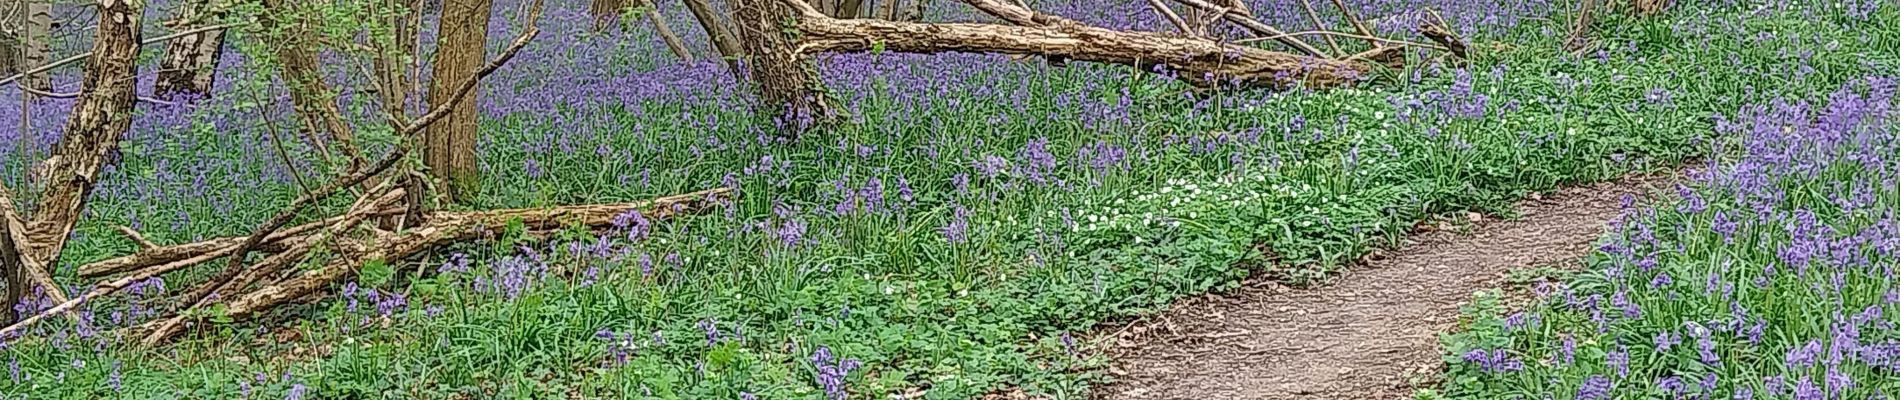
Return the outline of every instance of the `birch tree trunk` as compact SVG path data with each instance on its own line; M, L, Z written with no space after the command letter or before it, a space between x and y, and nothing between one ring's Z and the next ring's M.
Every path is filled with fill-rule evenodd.
M187 94L201 97L208 95L216 79L216 68L223 52L224 30L215 30L179 38L171 41L161 62L154 88L155 93L162 99ZM208 0L192 0L184 3L176 11L173 20L176 25L173 29L185 29L190 25L218 20L222 13L214 13Z
M429 95L430 108L453 102L453 84L469 80L486 61L486 37L492 2L488 0L444 0ZM479 191L479 166L476 157L479 92L479 88L465 100L454 104L452 110L440 121L429 126L425 136L424 161L444 200L452 202L470 199Z

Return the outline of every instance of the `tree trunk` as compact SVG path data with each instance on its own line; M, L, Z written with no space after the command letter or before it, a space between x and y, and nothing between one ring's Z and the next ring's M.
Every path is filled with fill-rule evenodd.
M887 20L896 20L900 0L880 0L879 12L875 17L875 18Z
M142 0L102 0L98 2L97 34L92 47L92 57L84 72L79 98L64 129L64 134L44 167L48 174L42 198L30 229L34 246L25 254L42 265L54 265L83 210L87 199L99 177L100 170L118 150L118 141L131 124L136 98L137 57L141 35Z
M380 5L386 16L382 23L390 28L390 41L373 43L380 55L374 60L375 75L380 88L379 97L385 112L392 116L406 116L409 97L416 89L411 81L409 69L417 51L417 31L420 25L420 12L408 4L420 6L420 2L410 2L405 5L405 0L383 0Z
M0 216L0 276L4 276L5 292L5 324L10 325L21 318L20 310L15 308L25 296L27 284L25 265L21 260L22 254L19 250L19 245L13 239L10 224L4 220L5 216ZM0 196L0 201L13 201L5 196Z
M859 17L864 0L839 0L838 9L833 16L840 19L851 19Z
M20 47L16 41L16 37L9 32L3 32L7 34L0 35L0 76L11 75L15 74L22 70L19 66L20 62ZM0 25L0 31L5 31L6 27Z
M50 14L50 0L27 0L21 38L22 55L20 62L24 69L35 68L46 64L50 45L50 32L52 21ZM51 91L51 82L47 72L26 77L19 82L22 86L42 91Z
M355 147L353 130L342 118L341 112L335 102L335 94L323 79L316 55L317 43L312 40L310 11L301 7L305 4L283 0L263 0L264 10L260 23L271 38L284 80L291 93L291 98L307 137L316 146L322 148L324 140L334 141L354 168L362 163L361 156Z
M748 66L757 95L756 112L772 117L782 132L796 135L811 127L815 122L828 116L825 100L816 88L820 83L810 56L798 50L799 39L788 35L788 31L798 26L785 26L801 19L800 12L793 9L786 2L803 0L731 0L741 41L750 57Z
M1371 66L1360 62L1347 62L1282 53L1203 39L1143 32L1126 32L1101 28L988 0L965 0L978 8L1020 26L970 23L923 24L869 20L840 20L809 13L799 20L800 42L793 46L801 53L834 52L865 52L877 46L885 51L927 54L950 52L996 53L1018 55L1044 55L1052 58L1126 65L1155 73L1160 66L1183 81L1199 87L1286 88L1298 83L1311 87L1330 87L1350 84L1368 72Z
M691 63L696 60L690 50L674 32L666 22L657 3L651 4L645 14L653 25L656 33L671 51L684 62Z
M705 0L683 0L688 9L693 15L707 35L720 55L730 67L737 71L737 60L745 57L744 49L729 26Z
M594 19L593 24L593 31L598 32L603 31L608 25L613 24L618 25L620 22L621 13L625 11L626 6L624 0L591 0L589 7L589 14Z
M910 7L908 7L902 16L901 20L911 22L918 22L923 20L923 16L925 12L926 7L930 0L911 0Z
M215 30L175 39L169 45L160 66L154 88L156 96L167 99L184 93L201 97L208 95L215 81L216 69L223 51L224 30ZM173 29L183 29L200 20L215 21L221 15L214 15L208 0L185 1L176 11L173 20L177 25Z
M476 157L479 88L468 99L456 104L450 113L440 121L427 127L424 161L443 199L452 202L472 198L479 190L479 167ZM431 108L453 101L453 84L468 80L486 61L485 48L491 0L444 0L429 99Z

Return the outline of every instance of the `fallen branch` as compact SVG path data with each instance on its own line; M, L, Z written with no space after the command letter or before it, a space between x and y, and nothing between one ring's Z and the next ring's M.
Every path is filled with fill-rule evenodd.
M1422 21L1418 29L1421 34L1439 44L1460 60L1468 60L1469 56L1466 44L1457 34L1450 29L1442 18L1432 9L1427 8L1423 10L1432 19Z
M1159 14L1161 15L1184 34L1193 34L1193 31L1183 19L1168 6L1160 0L1147 0L1148 4Z
M121 225L117 225L113 228L137 244L141 250L151 250L159 247L147 239L144 235L129 227Z
M1371 38L1376 37L1350 9L1344 4L1343 0L1332 0L1344 18L1354 27L1356 32L1361 36ZM1369 41L1370 46L1379 47L1379 43Z
M373 238L336 237L329 247L334 256L320 268L306 271L280 282L265 285L256 290L228 299L224 316L236 321L247 320L269 309L303 297L344 279L369 261L396 262L428 250L452 243L479 238L486 233L481 227L495 228L518 222L528 229L557 229L570 226L597 228L610 226L615 218L635 210L650 220L662 220L709 209L717 203L714 199L729 198L733 190L724 187L638 202L546 208L433 214L422 225L398 234L372 231ZM147 344L161 341L181 331L179 322L180 317L151 321L133 328L130 332L146 334Z
M1313 7L1310 0L1299 0L1302 6L1314 25L1314 29L1322 31L1327 31L1325 25ZM1331 36L1322 36L1323 40L1327 43L1334 54L1340 54L1342 51L1338 44L1333 40Z
M1221 7L1202 0L1175 0L1184 4L1207 11L1216 12L1222 17L1260 35L1275 36L1283 36L1275 40L1297 51L1309 56L1320 57L1325 56L1322 52L1297 38L1289 36L1284 36L1284 32L1246 15L1228 12L1229 8Z
M1575 18L1571 31L1565 41L1565 50L1575 54L1587 47L1590 42L1589 38L1594 19L1595 8L1600 0L1583 0Z
M949 52L995 53L1013 55L1043 55L1076 60L1133 66L1154 73L1159 66L1178 73L1177 78L1199 87L1266 87L1282 89L1301 83L1311 87L1330 87L1350 84L1371 69L1369 64L1300 56L1210 40L1137 32L1125 32L1090 26L990 0L964 0L979 9L1021 26L968 23L923 24L872 20L842 20L826 17L800 2L785 1L802 12L798 30L800 34L796 52L803 55L830 52L866 52L878 47L886 51L926 54Z
M1374 44L1377 48L1382 44L1392 44L1438 50L1443 51L1449 51L1445 47L1429 44L1370 36L1365 36L1346 33L1327 31L1301 31L1283 34L1287 36L1304 36L1308 35L1335 36L1362 39ZM1275 39L1277 37L1258 37L1235 40L1234 43L1250 43ZM1351 60L1348 56L1345 60Z
M358 199L358 204L353 205L350 211L343 215L342 219L312 239L290 247L285 251L267 258L256 265L234 274L228 279L207 281L214 282L205 293L188 293L184 298L197 300L180 311L178 315L161 324L141 342L149 347L175 332L182 320L193 311L201 308L234 290L238 290L250 285L259 277L273 273L298 262L317 245L325 244L332 238L352 229L380 208L391 205L404 198L403 190L398 189L378 195L368 195ZM364 201L370 196L376 196L375 200ZM375 194L380 188L369 191ZM242 261L234 256L233 261ZM242 254L242 246L237 254Z

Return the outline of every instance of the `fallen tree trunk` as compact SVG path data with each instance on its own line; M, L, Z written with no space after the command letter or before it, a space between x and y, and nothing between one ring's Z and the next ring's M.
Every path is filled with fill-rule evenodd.
M93 279L118 274L135 272L151 267L206 254L228 255L236 250L247 238L246 236L218 238L192 243L151 248L132 254L82 265L79 269L78 276L84 279ZM284 229L267 236L259 242L257 251L274 253L283 251L284 246L281 242L287 239L302 236L339 221L343 217L337 216ZM399 208L379 211L378 216L398 215L402 212Z
M331 260L322 266L229 299L224 316L234 321L248 320L267 310L318 291L354 274L361 266L371 262L395 262L447 244L479 238L486 234L485 229L506 226L517 221L529 229L558 229L571 226L594 228L610 226L616 217L637 210L649 220L663 220L708 209L719 199L731 196L732 189L724 187L639 202L545 208L433 214L422 225L401 233L372 232L371 238L337 237L330 244ZM165 320L154 320L133 328L131 333L162 339L176 334L182 326L166 324Z
M1020 24L1039 24L1043 26L1015 26L973 23L924 24L862 19L846 20L832 19L807 8L800 21L797 53L806 55L824 52L866 52L878 47L886 51L927 54L957 52L1055 56L1074 60L1132 66L1153 73L1160 66L1178 74L1177 78L1199 87L1286 88L1300 83L1312 87L1332 87L1350 84L1370 70L1366 63L1324 59L1270 51L1205 39L1119 31L1085 25L988 0L965 0L983 10L998 10L999 17Z

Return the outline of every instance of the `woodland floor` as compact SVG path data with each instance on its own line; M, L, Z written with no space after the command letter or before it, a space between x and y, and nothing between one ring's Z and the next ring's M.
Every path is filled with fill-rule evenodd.
M1190 298L1108 334L1112 383L1096 390L1094 397L1104 399L1407 399L1419 385L1433 382L1442 363L1438 334L1454 329L1461 307L1478 291L1504 286L1509 271L1576 263L1620 213L1623 196L1647 197L1667 188L1675 174L1657 174L1562 190L1517 204L1519 216L1510 220L1484 218L1461 229L1434 231L1411 236L1403 246L1345 272L1314 288L1294 289L1257 277L1233 292Z

